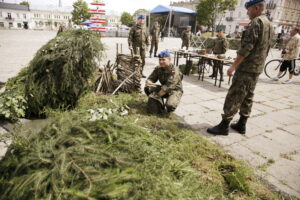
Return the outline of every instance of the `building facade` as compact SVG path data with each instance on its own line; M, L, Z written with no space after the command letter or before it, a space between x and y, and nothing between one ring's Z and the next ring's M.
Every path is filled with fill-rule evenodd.
M183 7L191 10L196 11L196 7L199 3L200 0L187 0L183 1L171 1L170 6L172 6Z
M71 20L72 16L70 12L67 12L60 9L51 10L30 10L28 6L21 5L17 4L6 3L0 2L0 28L9 29L25 29L48 30L57 30L61 24L68 28L72 26Z
M121 21L121 17L117 15L107 15L105 16L107 24L107 25L115 27L117 27L122 24Z
M50 11L42 10L32 10L31 13L31 20L33 25L33 29L42 30L56 30L58 29L60 25L64 25L66 27L72 27L72 23L71 21L72 17L71 13L57 10Z
M31 27L31 13L29 7L24 5L12 4L1 2L0 3L0 28L22 29L30 29Z
M266 0L266 12L272 22L276 34L282 32L287 32L293 27L300 27L300 0ZM250 21L248 15L247 17L247 12L244 6L247 0L238 0L238 4L236 5L234 9L229 10L224 14L218 16L217 24L221 25L225 28L225 32L227 33L240 32L244 30L245 26L247 26Z

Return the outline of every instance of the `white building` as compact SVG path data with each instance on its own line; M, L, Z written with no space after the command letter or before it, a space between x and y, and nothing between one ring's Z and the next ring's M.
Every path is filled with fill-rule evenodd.
M6 3L0 2L0 28L22 29L30 29L32 24L31 23L31 15L29 7L24 5Z
M71 21L72 17L71 13L58 10L49 11L45 10L32 10L31 13L31 18L33 26L33 29L44 30L57 30L60 25L61 24L65 26L66 27L71 27L72 25Z
M283 30L286 32L290 30L291 28L296 26L300 27L300 0L266 0L266 12L270 13L270 18L273 24L274 29L277 34ZM225 33L232 33L236 31L240 32L247 26L250 21L248 15L247 17L247 12L244 6L247 0L238 0L238 4L236 5L234 9L229 10L217 20L217 24L225 26Z
M106 15L106 19L107 25L117 27L122 24L121 21L121 17L117 15Z
M70 12L64 11L63 9L45 10L30 10L28 6L21 5L17 4L6 3L0 2L0 28L23 29L51 30L57 30L60 24L64 25L66 27L71 27L72 25L71 20L72 16Z

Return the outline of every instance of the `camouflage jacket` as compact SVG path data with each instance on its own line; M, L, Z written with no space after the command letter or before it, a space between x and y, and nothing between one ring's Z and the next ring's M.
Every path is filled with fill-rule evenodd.
M162 90L167 92L168 93L172 92L174 90L183 92L182 83L182 73L180 72L178 67L173 67L175 66L171 64L170 67L165 67L157 66L148 78L147 80L149 80L154 83L158 81L160 82L162 86L161 88Z
M225 54L228 47L228 42L226 38L222 37L217 37L214 41L213 45L213 49L212 49L214 54Z
M158 42L159 40L160 32L160 28L152 28L150 32L151 36L151 41L155 41Z
M187 30L186 30L182 32L181 37L182 41L189 42L192 40L192 32Z
M273 36L273 27L268 19L265 15L261 15L251 20L248 28L243 32L241 40L241 47L236 53L246 58L240 63L237 69L238 70L246 72L256 73L260 74L263 70L265 61L268 54Z
M139 47L145 49L148 45L149 47L149 36L148 34L145 26L143 26L136 24L138 25L133 26L130 31L128 39L128 45L131 46Z

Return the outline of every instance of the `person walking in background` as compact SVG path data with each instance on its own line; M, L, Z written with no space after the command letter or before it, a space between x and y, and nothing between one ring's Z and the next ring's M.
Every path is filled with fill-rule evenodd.
M192 37L191 26L187 26L186 30L183 31L181 35L182 43L182 44L181 48L186 47L186 49L187 51L191 43Z
M290 33L291 37L282 53L283 53L283 57L284 61L282 63L280 67L280 70L277 76L278 77L273 78L274 81L278 81L280 76L282 75L282 73L288 69L289 71L289 79L284 81L283 83L287 84L292 82L292 78L294 74L295 66L295 60L299 57L300 51L300 34L299 36L300 29L296 28L294 28Z
M225 54L228 48L228 42L226 38L224 36L223 30L221 29L217 29L217 37L214 41L213 46L213 50L212 48L213 54L215 54L216 56L220 55ZM223 69L222 62L217 60L213 60L213 73L208 77L216 77L217 75L217 71L219 71L221 77L223 77L223 73ZM223 81L223 78L222 79L221 81Z
M153 26L150 32L151 38L151 46L149 54L150 52L150 58L152 57L152 53L154 49L154 57L157 57L157 53L159 40L160 30L158 22L154 22Z
M145 61L146 51L148 51L149 43L149 37L148 33L144 24L145 22L145 17L144 15L140 15L137 20L137 24L132 27L129 33L128 41L128 45L130 50L133 50L134 54L139 55L141 56L142 62L142 68L141 73L143 78L147 77L143 74L143 69L145 65Z

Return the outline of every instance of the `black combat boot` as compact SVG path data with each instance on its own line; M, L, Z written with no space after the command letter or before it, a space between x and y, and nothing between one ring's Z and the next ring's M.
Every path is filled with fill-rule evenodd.
M229 125L230 121L222 120L219 124L211 128L208 128L207 131L209 133L217 135L228 135L229 131Z
M248 117L246 117L241 115L239 121L236 123L231 124L230 127L235 130L241 134L245 134L246 132L246 125Z

